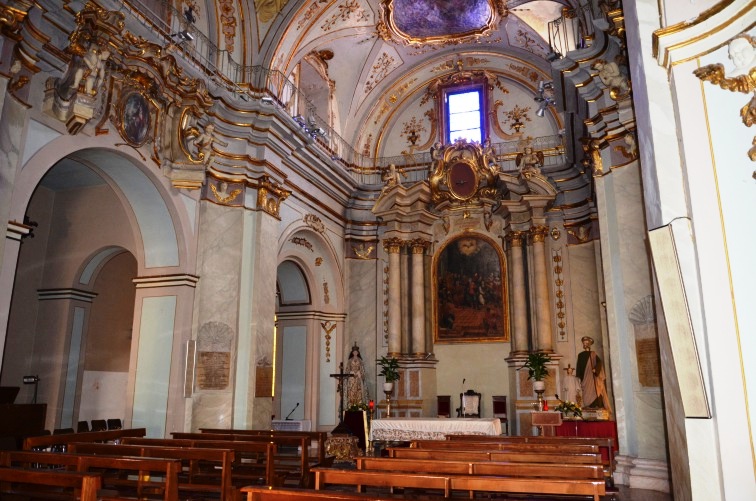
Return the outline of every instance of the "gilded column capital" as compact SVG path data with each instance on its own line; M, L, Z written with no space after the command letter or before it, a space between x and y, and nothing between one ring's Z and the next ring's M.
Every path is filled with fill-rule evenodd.
M410 240L409 244L412 254L424 254L426 249L430 246L430 242L420 238Z
M548 233L548 228L545 226L533 226L529 231L531 239L533 243L543 243Z
M280 204L291 194L291 191L282 188L281 185L270 180L269 176L265 175L257 180L257 208L275 217L279 217Z
M522 231L512 231L505 236L506 241L512 246L521 246L523 240L526 236L526 233Z
M390 238L384 239L383 243L383 247L386 252L390 254L397 254L400 252L401 248L404 244L404 241L396 237L392 237Z

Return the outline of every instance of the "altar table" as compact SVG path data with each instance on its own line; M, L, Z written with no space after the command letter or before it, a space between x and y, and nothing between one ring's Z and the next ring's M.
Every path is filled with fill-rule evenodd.
M386 418L382 419L375 419L371 422L370 441L400 441L423 440L444 440L447 434L486 435L502 435L501 422L499 418L486 419L480 418Z

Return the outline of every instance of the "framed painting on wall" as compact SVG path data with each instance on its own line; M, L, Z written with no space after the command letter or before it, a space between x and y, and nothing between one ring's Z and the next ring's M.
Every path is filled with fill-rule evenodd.
M440 249L434 259L433 268L434 342L439 343L448 343L509 341L509 329L507 289L503 252L496 243L482 236L465 235L450 241Z

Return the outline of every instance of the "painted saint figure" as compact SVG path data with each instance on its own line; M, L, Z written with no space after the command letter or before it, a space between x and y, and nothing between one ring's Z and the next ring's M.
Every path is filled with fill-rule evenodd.
M577 360L577 374L581 381L582 397L584 407L604 408L611 412L611 409L605 383L606 379L603 363L596 353L590 349L594 342L593 338L585 336L581 339L584 351L579 354Z
M358 347L355 343L352 349L345 368L345 372L353 376L345 380L346 388L346 409L351 408L352 406L365 404L369 401L365 375L365 367Z

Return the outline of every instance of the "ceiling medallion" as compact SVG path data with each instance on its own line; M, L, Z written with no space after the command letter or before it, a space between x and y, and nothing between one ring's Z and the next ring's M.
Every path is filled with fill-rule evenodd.
M481 37L490 35L498 26L507 13L504 0L448 0L444 2L433 0L381 0L381 19L376 27L379 35L386 40L392 40L414 46L429 44L465 43L474 41Z

